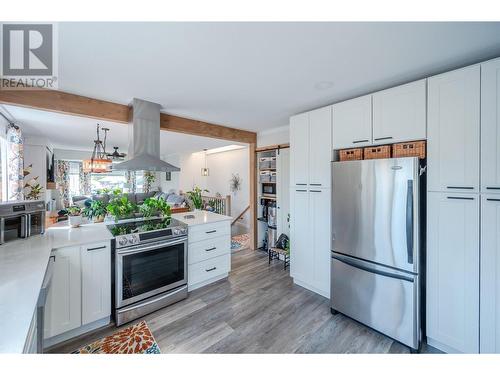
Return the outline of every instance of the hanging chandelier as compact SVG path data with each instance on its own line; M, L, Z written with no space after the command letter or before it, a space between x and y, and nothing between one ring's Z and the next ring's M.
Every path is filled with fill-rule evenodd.
M108 128L102 128L105 134L104 137L104 142L100 140L100 126L101 125L97 124L97 138L94 142L94 146L92 154L90 159L83 160L82 168L85 173L106 173L111 171L112 162L109 158L107 154L105 149L106 145L106 141Z
M209 168L207 166L207 149L204 149L204 168L201 168L201 175L205 177L209 176Z

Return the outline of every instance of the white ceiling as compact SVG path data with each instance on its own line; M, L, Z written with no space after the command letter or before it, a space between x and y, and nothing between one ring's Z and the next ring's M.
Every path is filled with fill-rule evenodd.
M103 127L109 128L107 144L107 152L113 152L113 146L118 146L121 152L128 153L128 130L126 124L102 121L98 121L92 119L18 107L6 105L0 107L7 111L10 116L21 126L24 136L33 137L46 137L52 144L54 148L72 150L92 151L93 141L96 137L96 126L97 122ZM238 143L165 131L160 131L160 147L162 156L174 154L190 153L230 145Z
M70 92L126 104L136 97L160 103L165 112L215 123L256 131L288 124L288 116L296 113L494 57L500 56L500 23L333 23L60 23L59 28L59 89Z

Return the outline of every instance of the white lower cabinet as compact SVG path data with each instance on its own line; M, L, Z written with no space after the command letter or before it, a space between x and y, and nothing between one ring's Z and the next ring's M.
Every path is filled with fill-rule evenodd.
M82 314L81 303L81 268L80 247L68 247L59 249L54 252L55 258L53 276L46 303L44 334L45 338L53 337L81 326L81 318Z
M500 353L500 195L495 195L483 195L481 205L481 268L480 309L481 313L480 320L480 351L483 353Z
M109 242L104 242L84 246L68 247L58 249L52 252L55 257L53 277L46 304L44 338L49 339L62 335L62 340L51 340L49 345L72 337L70 330L75 332L74 336L85 332L78 330L85 326L111 316L111 251Z
M227 277L231 267L231 225L230 221L219 222L190 226L188 232L188 290L191 291L221 279Z
M479 246L479 196L475 194L454 194L443 192L429 192L427 198L427 281L426 285L427 301L427 340L429 344L447 352L479 353L479 261L480 257Z
M109 244L95 244L81 248L82 288L82 325L84 325L110 316L111 312L111 253Z
M290 189L292 226L290 236L291 275L295 283L326 297L330 297L330 235L331 189Z

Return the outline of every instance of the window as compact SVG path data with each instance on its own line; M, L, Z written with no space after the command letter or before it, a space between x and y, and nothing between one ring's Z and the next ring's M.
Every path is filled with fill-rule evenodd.
M111 190L117 189L121 189L122 191L126 191L130 188L127 183L126 172L120 171L116 171L108 173L91 173L91 189L93 193L107 189Z
M71 197L81 195L80 176L80 167L81 163L77 162L70 162L69 165L69 173L68 171L69 179L69 196Z

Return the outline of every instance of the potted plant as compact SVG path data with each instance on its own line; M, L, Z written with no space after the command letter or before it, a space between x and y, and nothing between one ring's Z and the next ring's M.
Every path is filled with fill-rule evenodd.
M157 215L164 217L171 217L171 209L165 199L152 197L146 199L143 204L139 205L139 210L145 218Z
M186 193L189 199L190 200L195 211L201 210L203 206L202 192L210 192L206 189L202 189L197 186L193 188L193 190Z
M117 222L118 220L128 218L132 216L136 210L136 205L128 199L127 195L119 195L121 194L113 191L113 197L110 201L106 208L107 212L115 218L113 219Z
M103 201L99 200L93 200L90 202L90 206L86 207L83 211L83 216L87 217L87 218L92 220L96 223L99 223L104 221L105 216L107 212L106 207Z
M68 215L69 225L74 228L78 227L82 224L82 220L81 211L80 207L76 206L72 206L68 208L67 207Z

